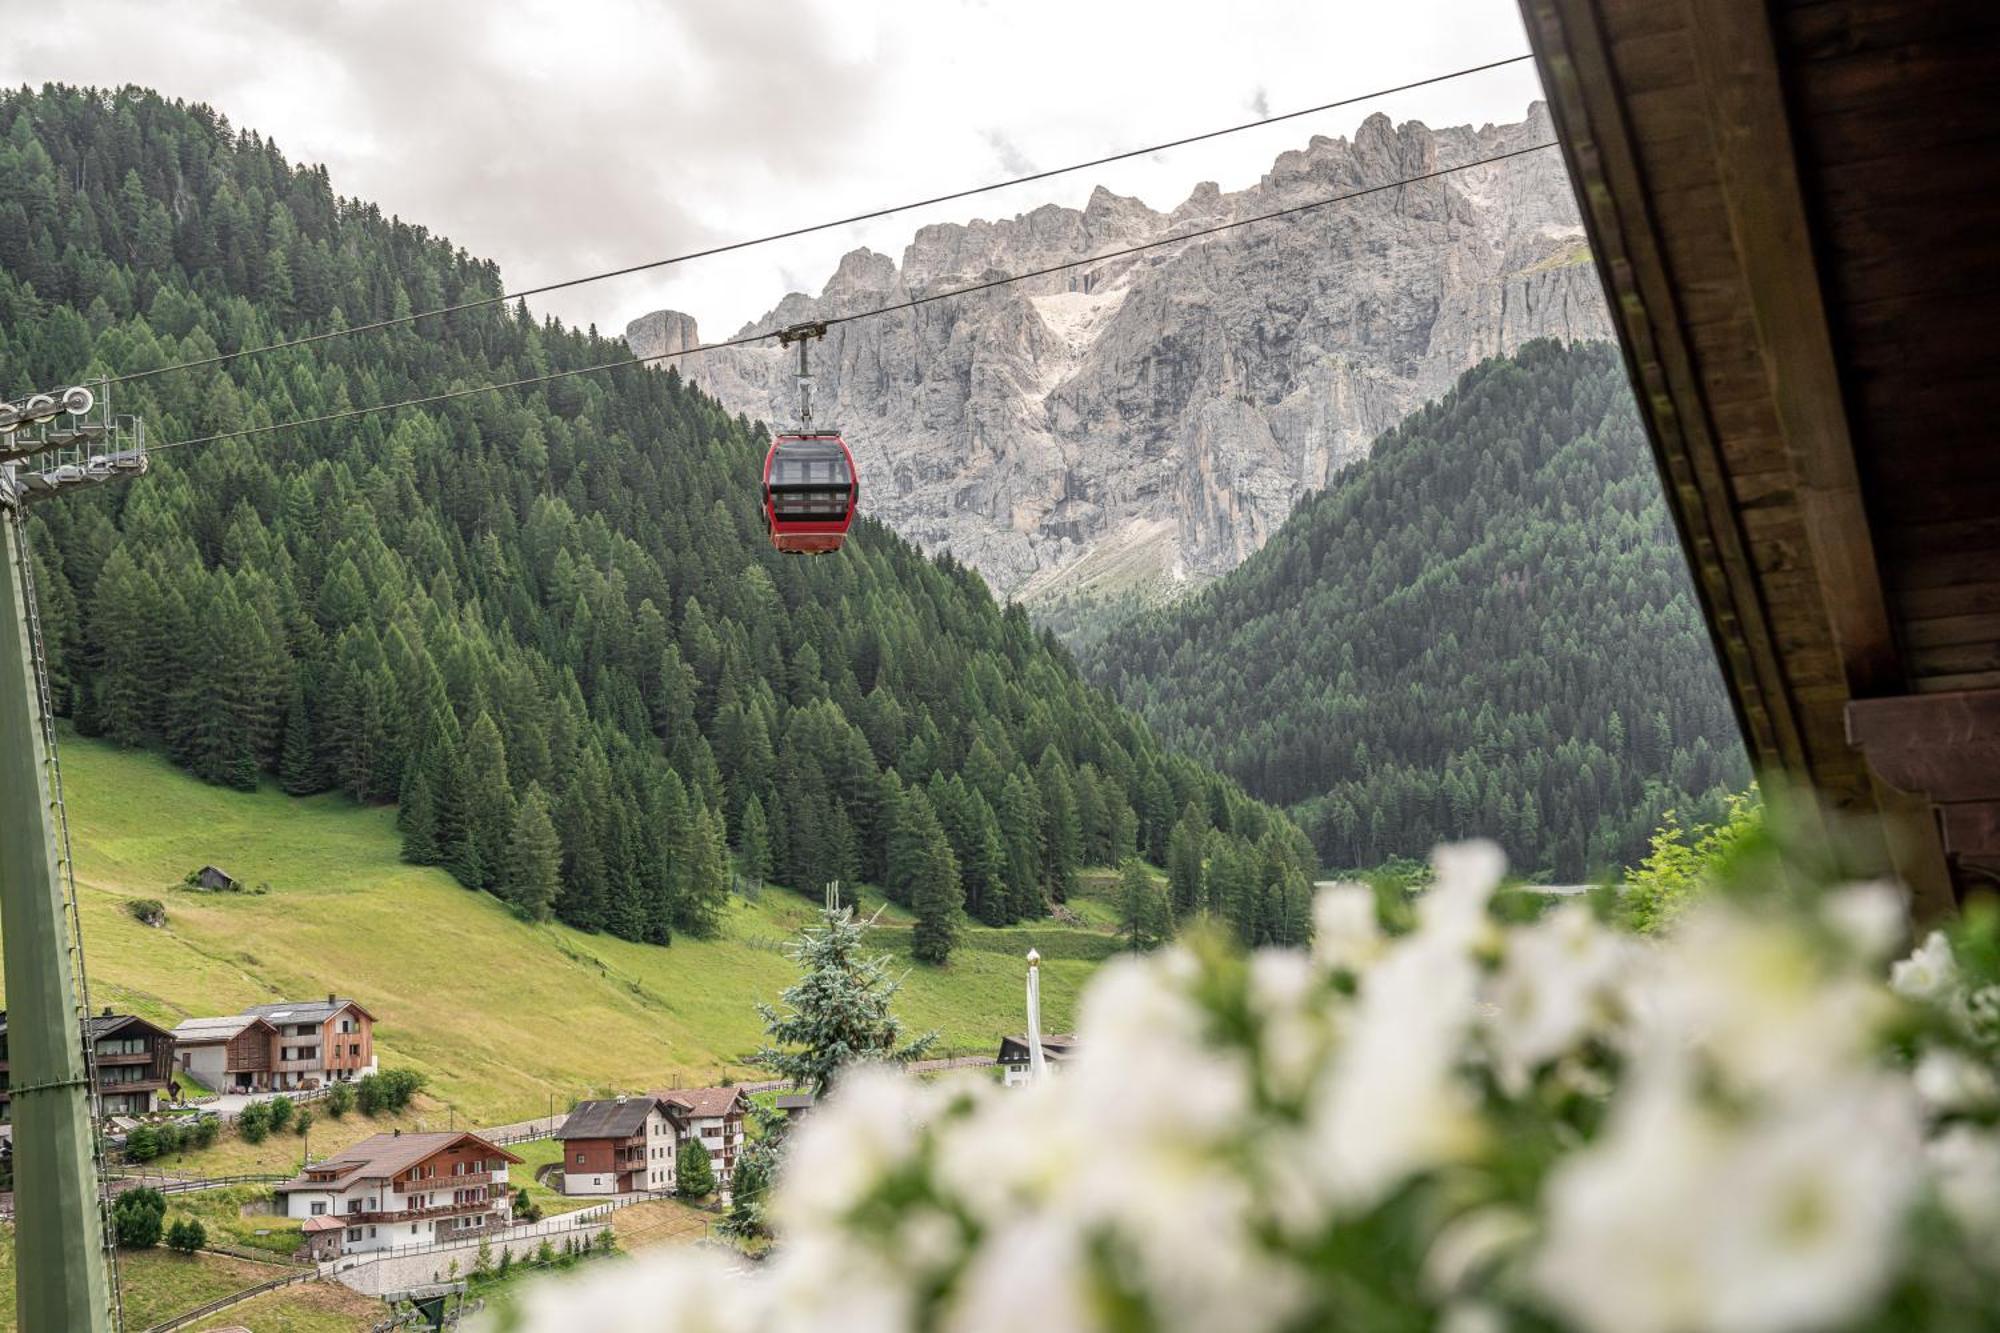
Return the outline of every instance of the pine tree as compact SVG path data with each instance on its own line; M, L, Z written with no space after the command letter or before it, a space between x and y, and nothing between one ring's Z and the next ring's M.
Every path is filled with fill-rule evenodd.
M399 821L402 833L402 859L413 864L434 865L442 861L442 852L437 841L436 813L427 778L421 767L413 767L412 774L399 804Z
M482 710L467 735L461 766L466 801L464 833L457 847L450 851L452 871L470 888L489 888L500 870L514 816L514 800L510 785L504 743L490 715Z
M1128 947L1136 951L1151 949L1164 937L1164 905L1150 871L1138 858L1128 858L1122 867L1119 884L1120 931Z
M780 996L784 1011L759 1004L767 1039L752 1060L794 1086L824 1096L841 1070L853 1062L907 1063L922 1058L938 1038L934 1031L905 1043L901 1024L891 1009L902 982L890 978L888 957L863 954L867 925L857 920L849 907L822 909L817 924L805 928L792 952L802 976Z
M682 1198L693 1200L704 1198L715 1191L715 1182L710 1153L697 1137L690 1137L677 1149L675 1193Z
M695 812L690 825L690 839L685 859L685 883L679 924L688 934L701 938L710 938L719 933L730 889L730 874L727 848L721 814L701 806Z
M963 898L957 864L943 830L922 791L912 791L904 816L911 826L908 835L910 861L905 891L916 916L912 940L912 954L921 962L944 965L957 939L963 915Z
M291 688L285 712L284 733L279 772L280 786L290 795L309 795L325 789L315 753L303 666L293 671Z
M1176 921L1185 922L1193 917L1203 901L1203 832L1196 821L1186 816L1176 824L1169 841L1167 861L1172 909Z
M771 873L771 851L768 826L762 804L753 793L745 804L739 838L739 853L745 875L759 883L769 878Z
M559 890L560 844L540 785L531 783L515 809L499 892L521 915L531 920L546 920Z

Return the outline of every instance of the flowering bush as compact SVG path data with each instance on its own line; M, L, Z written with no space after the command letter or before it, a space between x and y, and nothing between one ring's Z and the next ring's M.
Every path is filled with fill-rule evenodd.
M1496 850L1471 843L1441 850L1408 929L1387 931L1373 893L1357 885L1327 889L1316 904L1314 950L1240 954L1200 941L1106 966L1082 1002L1081 1055L1060 1077L1023 1089L860 1070L796 1131L771 1207L779 1244L761 1268L714 1249L671 1252L529 1295L523 1317L533 1329L650 1330L1095 1329L1575 1329L1641 1332L2000 1326L1999 991L1991 942L1957 951L1940 935L1888 969L1903 929L1901 897L1885 885L1842 888L1803 906L1722 898L1695 904L1666 936L1646 941L1603 924L1579 901L1507 927L1488 909L1503 866Z

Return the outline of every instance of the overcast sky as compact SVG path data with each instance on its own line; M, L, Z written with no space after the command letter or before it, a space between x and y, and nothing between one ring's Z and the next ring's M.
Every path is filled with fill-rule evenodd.
M1010 0L222 0L60 0L39 5L0 42L0 82L151 86L167 96L209 102L238 125L271 135L292 159L326 163L338 193L366 198L500 263L509 287L523 287L1059 165L1521 53L1528 48L1514 0L1238 0L1235 4ZM895 257L922 222L1012 215L1051 201L1080 207L1096 183L1168 209L1202 179L1239 189L1312 134L1347 135L1373 110L1434 125L1517 121L1540 89L1526 64L1173 152L848 229L551 295L538 308L611 332L663 305L694 314L707 338L725 336L794 289L817 292L842 253L864 243Z

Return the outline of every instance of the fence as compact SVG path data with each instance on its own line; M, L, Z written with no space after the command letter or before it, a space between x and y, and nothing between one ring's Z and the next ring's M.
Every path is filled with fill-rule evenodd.
M318 1275L314 1269L304 1269L222 1297L163 1322L150 1326L144 1333L163 1333L188 1326L230 1307L269 1292L300 1283L316 1280Z

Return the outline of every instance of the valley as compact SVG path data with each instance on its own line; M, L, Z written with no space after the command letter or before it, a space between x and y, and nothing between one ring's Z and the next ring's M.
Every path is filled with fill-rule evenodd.
M233 1012L248 1004L331 991L359 998L376 1016L380 1060L424 1072L437 1117L452 1107L460 1125L502 1123L597 1093L758 1078L746 1059L763 1037L754 1003L772 1002L797 973L783 947L815 910L807 898L770 885L752 903L733 897L717 938L679 940L664 948L517 919L491 895L467 891L440 870L401 863L392 809L358 807L338 794L296 799L267 786L251 794L198 784L157 758L71 737L63 749L95 1003L171 1025L187 1015ZM987 1052L1021 1026L1022 957L1032 947L1044 955L1046 1021L1061 1029L1089 972L1118 948L1105 912L1093 928L1045 922L1000 929L970 927L962 949L944 969L910 964L909 913L888 905L874 938L908 976L896 1010L913 1030L937 1029L953 1051ZM176 887L187 872L210 862L269 892L201 894ZM124 908L137 897L159 898L168 907L165 927L142 926ZM249 1163L217 1160L222 1169L248 1169Z

